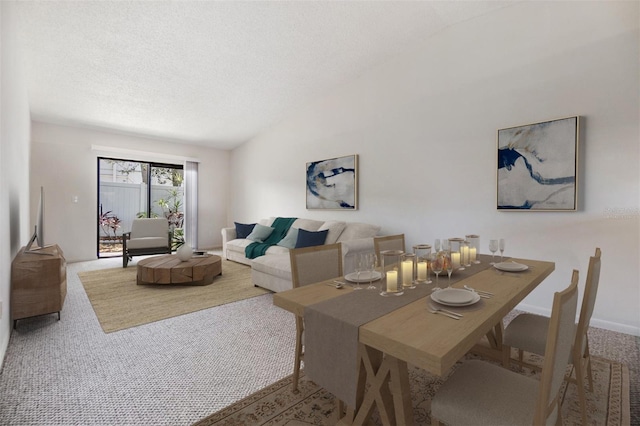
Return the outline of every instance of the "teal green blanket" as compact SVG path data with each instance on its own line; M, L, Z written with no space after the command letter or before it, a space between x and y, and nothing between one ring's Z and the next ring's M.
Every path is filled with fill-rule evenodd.
M297 218L283 218L279 217L274 220L272 226L274 229L270 236L262 243L253 242L245 248L245 257L248 259L253 259L265 254L268 248L278 243L281 239L285 237L290 227Z

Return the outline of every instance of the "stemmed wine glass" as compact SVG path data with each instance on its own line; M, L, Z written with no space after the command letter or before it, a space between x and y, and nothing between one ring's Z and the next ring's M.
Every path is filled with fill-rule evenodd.
M367 268L365 264L364 256L363 253L358 253L356 257L355 267L356 277L356 283L354 286L354 290L361 290L360 283L360 274L362 270Z
M445 266L448 276L448 287L452 286L451 285L451 275L453 271L453 265L451 259L450 253L446 253L444 258Z
M441 240L439 239L435 239L434 243L434 247L435 253L439 252L441 247Z
M501 263L503 260L503 253L505 249L505 241L504 239L500 239L499 242L499 248L501 255Z
M440 273L441 273L443 269L443 258L436 253L435 252L432 256L431 261L431 267L432 271L436 274L436 287L438 287L439 272Z
M373 275L374 275L377 262L377 257L375 253L369 253L366 255L367 259L366 263L367 265L367 269L369 273L369 286L365 289L370 290L377 290L376 286L372 284L373 280Z
M495 254L497 250L498 252L498 240L494 239L490 239L489 244L489 249L492 253L492 262L490 262L491 265L495 265Z

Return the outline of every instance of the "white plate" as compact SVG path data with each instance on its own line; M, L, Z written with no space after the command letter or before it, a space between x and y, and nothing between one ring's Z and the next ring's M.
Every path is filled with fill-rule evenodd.
M470 291L464 289L452 288L447 288L438 290L432 294L440 301L453 304L461 304L471 302L474 298L474 293Z
M442 300L438 297L438 293L440 293L445 290L438 291L431 294L431 299L434 301L443 305L455 307L459 307L472 305L478 302L481 298L477 293L466 290L456 289L462 291L469 293L471 296L471 300L463 303L453 303ZM455 289L450 289L453 290Z
M370 271L364 271L360 273L359 278L357 273L355 272L346 275L345 278L347 281L359 283L374 281L378 280L382 278L382 274L378 271L368 272Z
M497 263L493 266L499 270L509 272L515 272L524 271L528 269L528 266L526 265L511 261L512 262L505 262Z

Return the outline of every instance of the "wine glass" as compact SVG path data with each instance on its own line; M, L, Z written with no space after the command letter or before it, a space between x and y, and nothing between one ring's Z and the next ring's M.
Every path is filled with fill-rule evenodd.
M435 252L432 256L431 263L431 267L432 271L436 274L436 287L438 287L439 272L440 273L441 273L443 269L443 260L441 256L440 256L436 253Z
M503 253L505 249L505 241L504 239L500 239L499 242L499 248L501 255L501 263L503 260Z
M358 253L356 256L355 268L356 276L356 282L354 286L354 290L361 290L360 283L360 273L362 272L363 268L366 268L364 259L363 258L363 253Z
M435 239L434 243L434 247L435 253L439 252L441 248L441 240L439 239Z
M492 253L492 262L490 262L491 265L495 265L495 254L497 250L498 252L498 240L494 239L490 239L489 244L489 249Z
M366 263L367 265L367 269L369 273L369 285L366 290L375 290L377 289L375 285L373 285L373 276L375 272L377 262L377 258L376 254L372 252L367 254L367 259Z
M447 272L448 276L448 287L450 287L451 283L451 275L453 271L453 265L451 259L450 253L446 253L444 257L445 268Z

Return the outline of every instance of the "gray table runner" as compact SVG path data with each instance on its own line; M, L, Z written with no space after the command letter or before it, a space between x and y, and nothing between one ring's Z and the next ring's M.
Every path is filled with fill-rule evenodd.
M435 285L435 276L432 284L418 284L415 289L405 289L403 295L382 297L379 290L365 290L366 284L362 284L363 290L350 292L342 296L306 307L304 314L305 328L305 340L304 371L309 378L351 407L355 407L357 379L357 362L358 334L360 326L424 297L430 295ZM451 285L490 267L491 255L480 255L479 260L483 263L473 265L462 271L456 271L451 278ZM445 287L449 284L446 272L439 278L439 287ZM380 288L380 280L376 283Z

